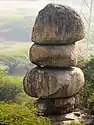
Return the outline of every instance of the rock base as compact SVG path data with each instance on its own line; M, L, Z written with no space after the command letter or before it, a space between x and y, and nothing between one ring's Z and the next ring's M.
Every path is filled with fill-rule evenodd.
M75 102L75 98L73 96L72 98L64 99L38 99L36 103L36 107L38 108L37 114L40 115L44 116L53 115L53 114L56 115L65 114L73 111L74 109Z
M78 109L80 111L76 111L62 115L56 115L48 116L51 121L52 121L52 125L69 125L75 123L73 124L84 125L94 125L94 116L90 116L87 112L86 114L85 112Z

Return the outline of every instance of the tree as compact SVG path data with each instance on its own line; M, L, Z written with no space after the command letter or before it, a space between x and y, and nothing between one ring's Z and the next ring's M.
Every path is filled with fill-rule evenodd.
M85 78L85 83L84 87L80 93L81 93L81 100L84 105L84 106L89 108L90 106L90 110L92 110L94 114L94 56L91 55L90 59L85 61L83 60L82 59L79 63L79 66L83 71Z
M23 75L26 71L27 70L31 67L32 67L32 64L22 59L24 58L20 57L0 57L0 63L6 67L6 73L7 71L8 75L12 75L16 74L17 75L18 73L18 76L20 72L22 75ZM22 74L22 73L23 73L23 74Z
M4 74L6 73L2 70L0 70L0 101L7 101L5 102L10 101L14 101L15 103L17 95L21 93L22 91L21 78L18 77L17 79L17 77L7 76L7 74Z

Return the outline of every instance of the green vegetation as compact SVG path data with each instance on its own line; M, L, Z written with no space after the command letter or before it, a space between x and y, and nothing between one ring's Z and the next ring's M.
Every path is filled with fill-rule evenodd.
M36 117L34 114L35 110L32 106L31 110L25 106L22 106L18 104L14 104L0 103L0 124L5 125L51 125L49 121L48 120L41 117Z
M20 58L21 57L23 59L27 59L28 57L28 50L31 45L31 42L24 43L18 42L20 43L14 43L10 42L6 43L7 42L4 42L0 43L0 56L3 57L1 56L10 57L16 57Z
M5 125L50 125L50 124L49 120L45 119L41 117L36 117L35 114L36 109L34 107L34 103L36 99L30 97L30 99L24 92L22 86L22 79L24 78L20 77L17 77L9 76L2 70L0 70L0 124Z
M32 98L25 94L22 84L23 78L23 76L26 72L32 65L29 60L28 55L28 50L31 46L30 37L31 30L35 19L33 16L31 18L31 13L34 13L32 12L34 11L30 12L30 16L23 17L25 16L21 16L17 14L12 14L14 15L9 16L1 17L0 20L0 68L1 66L0 73L0 124L3 125L51 125L51 123L46 119L42 117L36 117L35 112L36 110L34 106L35 98ZM90 56L92 57L88 60L84 61L85 60L80 60L79 65L79 67L83 70L85 77L86 82L84 87L80 93L81 97L80 95L81 106L86 107L91 115L94 115L94 56ZM94 20L91 25L92 28L90 33L93 39L94 37ZM74 123L69 124L72 125L81 125L83 124ZM89 43L90 44L94 43L92 39Z
M20 93L22 92L22 88L21 83L22 80L21 79L23 78L19 77L15 77L7 76L7 74L4 74L6 73L2 70L0 70L0 101L6 101L4 102L11 101L15 101L16 100L16 96Z
M85 80L85 85L81 92L80 91L81 97L81 103L84 107L89 108L90 113L93 115L94 115L94 56L90 56L92 57L88 60L84 61L85 60L80 61L79 66L83 71L84 72Z
M28 63L29 65L29 62L27 58L27 54L26 56L24 56L27 52L23 50L21 54L21 58L20 59L20 54L18 51L19 55L15 56L13 54L15 53L11 53L9 57L6 54L0 57L0 61L3 62L3 65L9 68L5 70L0 70L0 109L0 124L9 125L16 125L14 124L23 125L50 125L49 121L41 117L36 118L35 113L36 109L34 107L35 98L32 98L25 94L22 84L23 77L18 76L14 76L13 77L14 73L9 73L9 69L13 68L13 71L15 71L21 66L20 70L22 70L22 66L23 67L25 68ZM80 97L81 105L86 108L89 109L89 113L92 115L94 115L94 76L94 56L90 56L92 57L88 60L84 61L85 60L80 60L78 65L83 71L85 76L85 80L86 82L84 87L80 93L81 96ZM73 123L70 125L79 125L81 124L77 124ZM22 65L24 62L24 66ZM30 68L29 66L28 69ZM25 71L27 70L26 68ZM15 63L15 67L14 65ZM14 117L11 117L12 116Z
M23 90L22 82L23 78L23 77L8 76L6 72L4 70L0 70L0 124L7 125L17 125L15 124L22 125L50 125L51 123L46 119L42 117L37 117L35 116L35 112L36 110L34 106L35 98L30 98L32 97L27 96ZM79 62L79 67L83 70L85 77L86 83L80 94L81 96L81 105L89 109L91 115L94 115L94 83L93 85L94 79L94 60L94 56L91 56L90 60L84 61L83 60ZM81 124L73 123L70 125L79 125Z
M6 49L2 46L1 48L0 55L0 67L1 67L6 70L6 71L8 74L8 75L23 76L26 72L32 65L29 60L28 53L28 49L31 43L31 42L29 43L23 43L23 48L21 48L21 43L20 43L16 45L15 44L9 45L5 45L7 46Z

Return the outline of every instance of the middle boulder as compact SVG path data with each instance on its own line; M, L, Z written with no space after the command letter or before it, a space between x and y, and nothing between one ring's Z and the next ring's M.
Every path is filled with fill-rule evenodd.
M57 45L59 46L55 45L41 45L33 44L30 49L29 53L29 57L32 63L33 63L40 66L49 67L68 67L75 66L77 62L77 59L76 48L75 44L67 45L59 45L61 46Z

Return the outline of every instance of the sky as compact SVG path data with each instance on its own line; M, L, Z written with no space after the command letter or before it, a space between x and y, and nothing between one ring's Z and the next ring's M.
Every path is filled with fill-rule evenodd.
M19 9L31 9L36 10L35 13L36 13L49 3L56 3L60 4L67 5L75 9L75 11L76 9L78 13L80 12L82 3L84 0L0 0L0 16L4 15L8 14L6 15L13 13ZM90 3L90 1L92 0L86 0L89 5ZM88 8L86 7L87 12L88 10ZM84 8L86 5L84 3Z
M77 0L67 0L67 3L66 0L33 0L29 1L19 0L14 1L16 0L12 1L14 0L0 0L0 10L14 10L18 8L30 8L39 9L43 8L46 4L51 3L55 3L64 4L72 6L76 5L74 4L76 3L77 5L77 2L75 2ZM79 0L78 3L78 5L81 5L81 0Z

